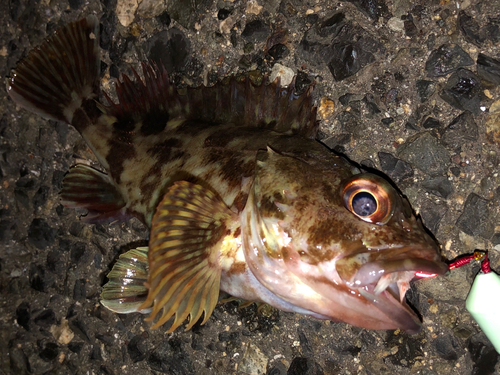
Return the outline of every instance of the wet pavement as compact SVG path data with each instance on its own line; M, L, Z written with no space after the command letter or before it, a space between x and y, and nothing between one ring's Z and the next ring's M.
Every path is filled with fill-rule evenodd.
M171 1L61 0L44 1L13 0L0 2L0 67L5 78L20 59L59 26L93 13L101 20L103 88L111 88L113 79L145 59L164 63L178 86L212 84L232 74L247 73L257 79L265 74L297 77L298 91L315 81L314 97L319 107L320 141L358 163L378 169L391 177L441 244L443 257L450 260L478 249L489 249L492 269L500 271L500 16L499 1L323 1ZM407 297L423 319L423 330L415 336L398 331L372 331L269 309L259 312L255 306L239 309L237 301L219 305L206 325L167 335L163 329L151 330L141 314L115 315L99 305L99 295L110 269L121 252L146 244L147 230L138 220L112 225L86 225L78 219L83 212L62 208L58 198L65 172L79 160L95 162L94 156L76 131L66 124L44 120L16 106L3 90L0 102L0 242L0 373L11 374L348 374L500 374L497 353L465 309L465 299L480 265L472 264L452 271L448 276L415 282Z

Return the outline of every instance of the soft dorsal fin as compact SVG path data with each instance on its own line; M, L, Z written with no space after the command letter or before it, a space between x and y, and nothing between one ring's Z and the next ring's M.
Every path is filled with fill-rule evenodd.
M109 115L122 119L133 116L136 121L153 118L162 121L177 118L201 121L209 123L233 123L239 126L272 128L278 132L298 134L311 138L315 137L318 126L316 119L316 108L312 102L313 84L301 95L295 95L295 80L286 88L281 86L279 79L269 83L266 76L261 84L255 84L247 77L230 77L210 87L201 86L196 88L187 88L182 94L170 81L164 67L159 68L154 64L142 63L143 80L134 69L135 82L125 75L117 84L117 94L119 101L116 105L105 93L110 105L106 110Z

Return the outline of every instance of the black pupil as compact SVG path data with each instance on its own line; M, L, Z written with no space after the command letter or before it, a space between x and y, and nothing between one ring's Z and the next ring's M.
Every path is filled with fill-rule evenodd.
M372 215L377 209L377 202L373 195L369 193L365 192L359 192L353 197L352 202L352 206L354 213L361 217L366 217Z

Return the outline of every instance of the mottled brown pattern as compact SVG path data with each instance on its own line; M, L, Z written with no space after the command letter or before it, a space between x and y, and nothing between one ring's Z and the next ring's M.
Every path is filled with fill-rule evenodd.
M337 243L345 240L356 241L361 235L361 233L344 220L331 213L327 219L317 222L311 229L308 239L311 246L323 245Z
M149 202L152 196L155 191L159 186L161 174L161 170L154 168L152 168L148 174L143 180L141 184L142 199L141 202L136 202L138 203L145 202ZM153 174L159 176L152 181L153 182L145 183L144 180L152 175Z
M157 144L156 144L147 151L154 155L155 155L160 152L161 152L165 149L168 149L176 147L182 147L183 144L181 140L176 138L169 138L165 140Z
M246 203L248 199L248 193L241 191L240 191L233 201L233 207L235 207L239 213L240 212L245 208Z
M238 227L233 234L233 237L236 238L240 236L241 234L241 227Z
M255 161L253 160L245 163L245 155L241 152L229 149L215 148L211 148L207 154L206 162L218 166L218 173L223 180L227 183L229 188L232 189L239 187L242 183L242 179L253 175L255 168Z
M246 263L242 262L234 262L231 266L228 272L227 271L228 276L244 273L246 269Z
M229 143L235 139L246 139L255 137L257 135L262 136L263 130L259 128L241 128L235 127L233 128L225 128L218 130L211 134L205 139L203 143L203 147L218 147L225 148Z
M147 150L147 153L156 158L160 164L164 164L170 161L182 158L185 154L185 151L179 148L183 145L182 141L176 138L169 138L164 141L154 145Z
M231 234L231 232L224 223L211 223L208 228L212 231L212 235L209 237L205 243L207 249L212 247L218 243L224 236L227 236Z
M322 247L318 247L310 245L309 245L306 252L305 252L303 257L300 258L309 264L319 264L319 263L333 259L336 254L332 251L326 251Z
M293 200L294 209L296 210L299 215L301 215L309 208L311 204L309 196L305 195L303 195L299 197L301 198L297 198Z
M129 210L152 226L150 248L150 287L159 287L159 296L148 295L149 302L168 296L159 307L156 303L152 318L165 303L164 315L156 327L177 313L172 331L190 314L189 328L204 314L209 317L217 301L221 270L245 274L223 280L222 289L256 300L262 300L287 310L313 313L369 328L402 328L416 333L414 316L400 311L393 317L387 309L397 309L398 301L391 301L389 307L372 317L386 301L372 303L374 298L349 295L351 290L337 286L339 272L331 272L335 262L319 267L310 267L298 261L297 253L310 264L339 258L350 266L348 273L365 260L401 259L414 253L396 251L408 243L413 246L415 257L439 260L434 242L421 234L420 228L395 216L394 221L382 228L367 223L344 208L339 190L345 177L356 171L317 142L307 139L316 133L315 113L309 91L303 96L294 96L294 82L286 89L275 83L268 85L238 84L233 77L228 85L217 84L212 88L188 89L179 94L162 69L143 63L143 80L134 72L132 79L125 77L117 85L118 105L111 104L102 116L95 101L83 100L80 109L75 109L81 98L99 97L98 19L92 16L59 31L60 36L75 28L81 39L57 37L36 52L42 56L33 60L33 64L43 66L52 61L59 63L47 69L18 68L16 82L27 83L29 90L38 95L30 102L29 93L19 85L12 91L13 99L53 118L74 117L72 123L79 129L106 169ZM259 165L254 184L255 157L261 149L266 160ZM359 299L370 308L348 307ZM352 253L370 251L370 257L352 257ZM157 277L174 277L163 285L158 285ZM244 209L249 193L253 203ZM204 290L207 285L213 285L213 290ZM312 284L322 284L317 290ZM58 78L59 71L66 73Z
M336 181L332 181L329 183L323 181L321 185L323 195L329 203L338 205L339 206L343 206L343 198L341 195L341 189L338 188L338 186L344 186L341 184L335 184Z
M280 220L282 220L285 218L285 214L276 206L274 198L268 195L264 195L260 201L260 205L259 210L262 216L265 217L271 217L276 218Z
M145 201L148 201L154 192L159 186L163 177L162 172L162 167L168 163L182 158L186 156L186 152L180 148L183 142L176 138L170 138L162 142L153 146L147 150L147 153L157 160L148 173L144 177L140 184ZM146 182L144 181L153 175L157 177L151 182Z
M226 181L231 189L236 188L241 185L243 177L248 177L252 175L255 168L255 161L246 162L240 158L235 159L237 160L231 159L226 160L221 169L221 174L222 178Z
M207 137L206 138L203 143L203 147L226 147L229 142L230 142L234 139L234 135L230 133L227 129L221 129L211 134Z
M113 136L108 140L109 154L105 156L109 166L109 173L117 184L121 184L121 175L124 169L123 164L125 160L135 157L136 153L135 147L132 143L133 139L133 135L131 132L119 131L115 130Z
M220 148L212 148L208 150L206 162L213 164L221 165L224 161L225 162L233 157L238 154L238 151Z

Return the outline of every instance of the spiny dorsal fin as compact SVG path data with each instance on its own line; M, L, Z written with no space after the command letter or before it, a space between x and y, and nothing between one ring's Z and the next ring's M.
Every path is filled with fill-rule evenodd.
M133 70L135 82L125 75L117 84L118 105L114 103L106 96L111 106L106 108L109 115L122 119L132 116L136 122L147 117L149 119L153 118L163 121L175 118L200 121L208 123L232 123L246 127L261 127L270 128L283 133L289 132L313 138L317 133L316 108L312 102L312 85L301 95L295 95L295 80L286 88L282 87L278 78L269 84L267 76L261 84L255 84L247 77L230 77L210 87L201 86L196 88L187 88L182 95L169 79L164 67L159 68L153 64L142 63L144 80Z
M95 16L90 16L78 21L70 23L59 29L39 46L31 51L27 57L20 62L7 81L7 91L12 99L21 106L46 118L72 123L74 112L83 105L84 100L94 98L99 89L100 60L99 55L99 22Z

